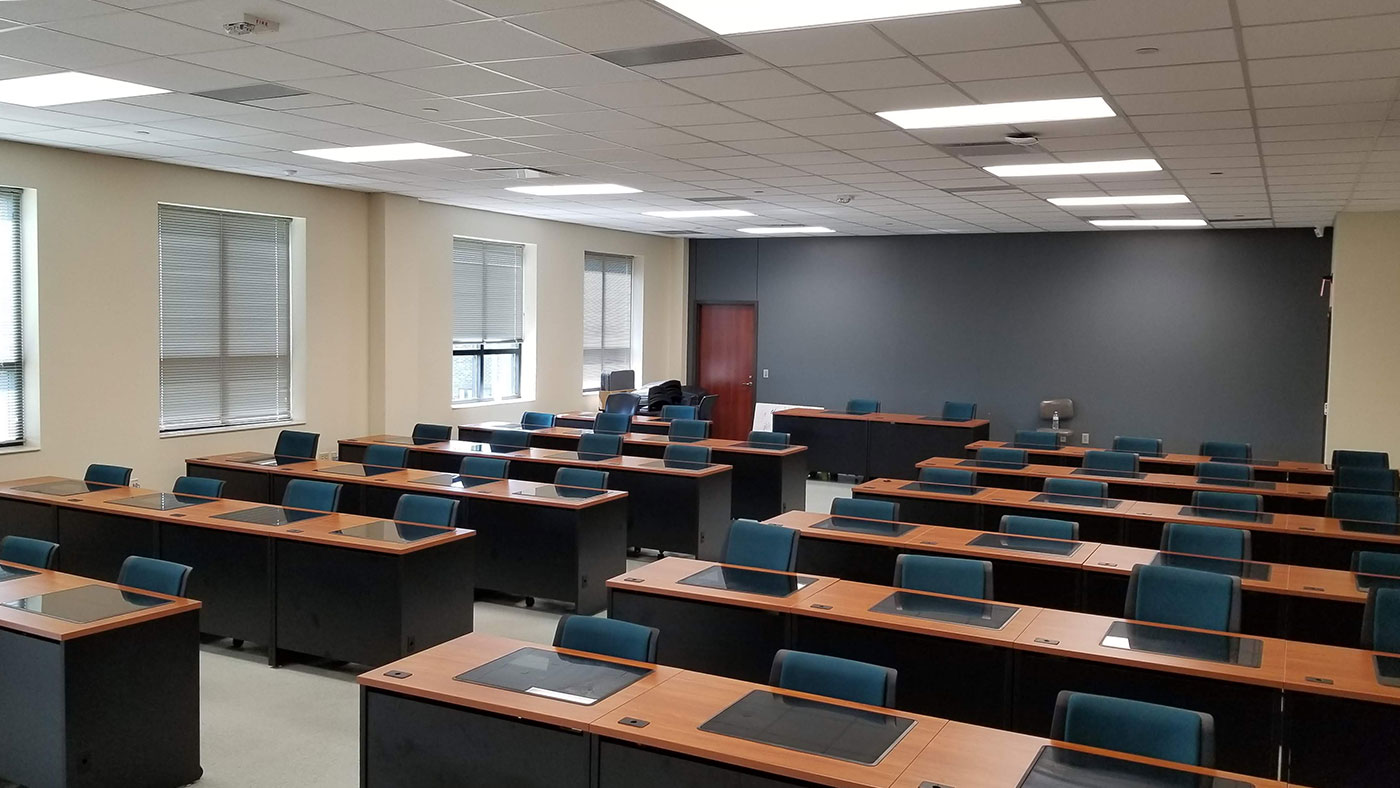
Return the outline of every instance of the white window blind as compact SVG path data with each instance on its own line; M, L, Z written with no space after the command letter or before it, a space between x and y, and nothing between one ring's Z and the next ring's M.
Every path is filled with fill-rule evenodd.
M164 205L158 206L160 302L160 430L165 432L291 421L290 218Z
M523 292L524 246L457 237L453 239L452 263L453 401L460 403L520 397L520 371L523 340Z
M601 373L632 368L631 340L632 336L632 257L586 252L584 264L583 391L593 391L599 389Z
M24 379L21 254L22 250L21 189L0 188L0 303L0 361L0 446L22 445L25 441L24 408Z

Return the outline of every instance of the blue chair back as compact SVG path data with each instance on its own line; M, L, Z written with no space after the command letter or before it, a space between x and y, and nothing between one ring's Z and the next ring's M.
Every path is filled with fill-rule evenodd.
M849 399L845 407L846 412L854 414L867 414L880 412L881 406L879 401L874 399Z
M668 436L673 439L707 439L710 433L711 422L694 419L676 419L671 421L668 430Z
M289 481L283 495L282 505L287 507L330 512L336 511L343 486L337 483L298 479Z
M918 480L923 483L944 485L952 487L965 488L975 487L977 483L977 476L975 471L957 468L935 467L920 468Z
M696 420L698 415L698 410L696 406L682 405L664 405L661 411L660 418L667 421L672 421L680 419L692 420Z
M274 450L274 454L279 457L285 457L300 458L310 460L315 459L319 440L319 434L301 431L283 430L279 434Z
M630 431L631 423L631 415L623 413L600 413L595 416L593 429L594 433L603 434L624 434Z
M1097 450L1085 451L1082 467L1087 469L1102 470L1117 472L1139 472L1139 455L1132 452L1115 450L1111 451Z
M566 614L559 620L553 643L554 647L646 663L655 663L659 629L616 619Z
M1395 494L1400 486L1400 472L1386 468L1378 468L1358 466L1345 466L1335 471L1333 486L1335 490L1346 492L1356 492L1386 494Z
M1203 441L1200 447L1199 454L1212 459L1246 461L1252 459L1252 445L1247 443L1220 441Z
M119 486L128 486L132 475L132 469L120 466L97 464L90 464L87 469L84 477L84 481Z
M899 515L899 506L896 502L872 499L850 498L834 498L831 503L830 513L835 516L887 521L898 521Z
M1376 575L1400 578L1400 553L1395 553L1371 551L1355 551L1352 556L1351 571L1362 574Z
M403 494L399 499L396 505L393 517L395 521L417 524L450 527L456 525L459 503L457 499L426 495L412 494Z
M1119 452L1128 452L1141 455L1158 456L1163 454L1163 441L1158 438L1127 436L1115 436L1112 445L1113 450Z
M796 567L798 536L797 531L777 525L765 524L749 519L734 519L729 528L723 563L784 572L794 572Z
M1210 714L1144 702L1061 690L1057 698L1052 724L1051 739L1162 760L1209 768L1215 764L1214 721Z
M528 411L523 413L520 422L522 427L545 428L553 427L555 424L555 414Z
M1124 615L1128 619L1147 622L1227 632L1238 632L1241 600L1240 577L1185 568L1153 565L1136 565L1130 577Z
M894 669L857 661L805 652L781 649L775 655L770 674L769 685L791 690L875 706L893 707L895 703L895 689L897 673Z
M222 496L226 481L205 477L181 476L174 482L173 493L211 498L218 498Z
M976 403L945 401L941 415L942 420L955 421L966 421L976 418Z
M1027 452L1016 448L994 447L983 447L976 450L976 460L980 462L1027 465Z
M763 431L754 430L749 433L747 440L749 443L779 446L788 446L791 442L791 438L790 434L785 432Z
M1251 532L1242 529L1178 523L1166 523L1163 529L1160 547L1163 551L1246 561L1251 560Z
M50 570L55 569L59 545L53 542L25 537L11 535L0 538L0 561L21 564L39 569Z
M559 486L584 488L602 490L607 490L608 472L584 468L562 467L555 472L554 484Z
M166 595L179 597L185 595L191 567L186 565L142 556L129 556L122 563L117 582L120 585Z
M490 435L489 444L494 447L509 449L522 449L529 448L531 437L529 432L522 430L493 430Z
M941 556L901 554L896 557L893 585L899 588L978 599L989 600L993 598L992 581L992 563L987 561Z
M1364 521L1386 523L1400 523L1400 499L1395 496L1364 493L1334 492L1328 494L1326 516L1344 520Z
M618 456L622 453L622 437L618 434L601 434L595 433L585 433L580 437L577 450L579 454Z
M709 464L711 460L711 448L702 446L679 444L675 444L666 446L663 456L663 460L696 464Z
M1066 540L1079 540L1079 526L1078 522L1055 519L1014 515L1003 515L999 524L1000 532L1009 534Z
M618 392L610 395L606 401L604 411L608 413L621 414L631 417L635 415L640 405L640 396L629 392Z
M1105 482L1084 479L1064 478L1046 478L1043 484L1043 492L1048 494L1092 498L1107 498L1107 486Z
M498 479L508 479L509 465L509 459L500 458L469 456L464 458L459 468L459 475L467 477Z
M453 436L451 426L427 423L419 423L414 426L411 436L416 444L447 441Z
M1361 645L1363 649L1378 651L1394 654L1400 654L1400 588L1375 587L1368 594L1363 614L1363 627Z
M408 453L408 447L385 444L372 444L365 449L362 465L386 468L406 468Z
M1034 430L1016 430L1014 434L1013 443L1016 447L1055 448L1059 446L1059 438L1058 433Z
M1210 462L1196 463L1195 470L1198 479L1207 480L1252 481L1254 476L1254 470L1252 466L1240 463Z
M1191 505L1196 508L1245 512L1262 512L1262 496L1253 494L1209 491L1198 491L1192 493Z
M1364 467L1388 469L1390 464L1387 452L1347 450L1333 450L1331 465L1334 470L1343 467Z

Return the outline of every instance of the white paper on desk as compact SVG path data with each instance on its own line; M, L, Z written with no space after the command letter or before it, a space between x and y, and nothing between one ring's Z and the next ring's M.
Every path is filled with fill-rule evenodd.
M808 408L816 410L824 410L821 406L770 403L756 403L752 429L759 431L772 431L772 414L777 411L793 408Z

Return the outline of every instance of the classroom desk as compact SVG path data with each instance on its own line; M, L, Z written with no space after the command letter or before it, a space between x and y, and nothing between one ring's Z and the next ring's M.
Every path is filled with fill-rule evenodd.
M721 554L730 520L732 467L721 463L700 464L627 456L598 459L568 451L541 448L513 449L468 442L451 441L415 447L407 460L411 467L456 474L464 457L475 456L500 458L510 460L509 475L515 479L550 482L562 466L608 471L608 488L628 493L626 512L628 546L717 557ZM343 442L349 457L362 458L366 438Z
M88 600L91 606L113 604L108 616L81 623L0 605L0 727L0 779L35 788L77 788L81 786L143 786L149 788L174 788L200 779L199 602L130 589L82 577L12 564L0 564L0 604L55 593L113 595L115 599ZM56 614L57 599L46 596L40 603ZM133 600L149 607L127 607Z
M1141 473L1135 476L1117 475L1061 465L1028 464L1021 466L992 463L978 464L972 459L933 457L918 462L918 468L947 468L976 471L979 485L1011 489L1040 490L1048 479L1078 479L1107 483L1107 497L1188 505L1194 492L1209 491L1259 495L1267 512L1323 515L1331 487L1283 482L1238 482L1234 480L1201 480L1192 475L1156 473Z
M793 443L809 446L809 464L812 470L865 477L910 475L916 462L931 456L962 456L968 442L987 439L990 424L987 420L949 421L920 415L885 413L855 414L809 408L791 408L773 413L773 430L790 433Z
M1247 464L1253 466L1255 478L1262 481L1288 482L1311 485L1332 485L1333 469L1323 463L1287 460L1256 459ZM966 445L966 456L974 457L977 449L987 447L1019 448L1025 451L1039 463L1081 466L1085 452L1107 450L1088 446L1070 445L1054 448L1023 446L1007 441L980 440ZM1212 461L1211 457L1193 454L1165 453L1159 456L1139 454L1140 471L1156 473L1195 475L1195 467L1198 463Z
M1393 788L1400 773L1400 748L1395 747L1395 735L1400 729L1400 685L1381 685L1378 680L1375 663L1377 652L1298 643L1289 644L1285 691L1285 742L1289 748L1288 773L1290 781L1319 785L1341 785L1368 788Z
M666 420L657 415L636 414L632 416L632 431L636 432L665 435L669 432L670 420ZM578 411L558 414L555 420L556 426L586 430L592 430L598 411Z
M267 645L269 665L280 664L280 650L364 664L377 664L471 631L474 599L473 571L475 540L471 531L424 526L418 541L402 542L336 532L363 526L382 528L380 518L310 512L311 517L280 525L243 522L226 516L261 508L245 501L167 495L183 506L165 511L129 505L125 500L153 495L153 490L112 487L74 496L55 496L16 488L63 480L54 476L0 483L0 534L34 535L58 543L60 568L88 573L103 579L115 579L122 561L133 553L193 566L187 593L204 603L199 618L200 632Z
M697 441L672 441L665 435L632 432L621 435L623 455L659 458L664 456L666 447L680 442L710 448L713 462L733 466L731 516L737 518L763 519L791 509L803 509L806 499L807 447L798 445L769 445L722 439L708 439ZM533 431L531 441L532 447L576 451L581 436L591 431L562 427ZM463 441L488 441L494 422L460 426L458 437ZM376 436L340 442L342 460L359 458L364 446Z

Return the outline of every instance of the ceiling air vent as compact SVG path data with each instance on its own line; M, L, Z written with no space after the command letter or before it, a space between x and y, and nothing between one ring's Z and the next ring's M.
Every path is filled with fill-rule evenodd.
M251 85L194 93L193 95L227 102L240 103L307 95L307 91L271 83L261 83Z
M739 202L749 202L754 201L750 198L739 196L718 196L715 197L688 198L689 201L707 204Z
M595 53L597 57L620 66L633 67L694 60L740 54L738 50L726 43L715 39L702 39L691 41Z
M559 173L531 167L494 167L474 169L475 172L490 173L506 178L523 179L530 179L559 176Z

